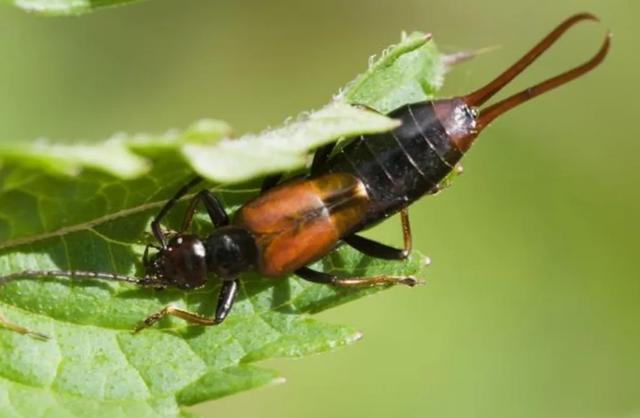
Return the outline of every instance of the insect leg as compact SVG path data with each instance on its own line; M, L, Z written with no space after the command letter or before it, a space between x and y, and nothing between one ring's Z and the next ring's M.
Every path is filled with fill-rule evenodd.
M224 208L221 203L215 195L207 189L203 189L194 196L190 203L185 215L181 229L181 233L188 229L190 227L197 204L201 201L204 205L214 226L219 227L224 226L229 224L229 218Z
M355 234L345 238L344 241L349 245L366 255L377 258L391 260L404 260L409 256L412 248L412 240L410 224L408 214L408 209L404 208L401 212L402 227L404 244L404 249L397 249L386 245Z
M160 222L182 197L187 194L189 190L203 180L201 177L196 177L179 189L173 197L169 200L168 200L154 219L151 224L152 231L155 237L160 243L163 248L166 246L166 238L160 226Z
M327 162L335 146L335 141L322 146L316 150L312 163L310 171L311 175L316 175L319 171Z
M204 326L211 326L219 324L225 319L231 309L239 288L237 280L223 282L219 295L215 316L214 318L210 318L172 306L168 306L157 312L149 316L134 329L135 334L143 329L150 327L163 318L168 315L178 317L188 322Z
M284 174L280 173L278 174L270 175L264 178L261 188L261 193L263 193L268 190L274 187L279 183L283 176L283 175Z
M386 245L370 239L355 234L343 239L347 244L365 255L376 258L388 260L403 260L407 258L408 254L405 250L392 247Z
M136 327L133 332L137 333L145 328L150 327L163 318L168 315L179 317L189 322L201 325L208 326L215 325L215 321L212 319L172 306L166 306L165 308L149 316Z
M147 267L150 265L149 250L150 248L154 248L158 250L162 248L154 244L147 244L144 251L142 260L143 262L143 266Z
M314 155L310 171L310 174L313 175L318 174L318 172L327 162L329 157L335 146L335 142L333 142L320 147L317 149ZM267 176L264 180L261 188L261 192L264 192L277 185L282 178L282 174L277 174L275 175Z
M0 315L0 326L23 335L27 335L36 339L44 341L48 340L49 338L47 335L30 330L17 324L12 322L7 319L2 315Z
M218 302L216 309L215 317L214 321L216 325L224 321L230 311L232 307L238 292L239 286L239 280L228 280L223 282L219 293Z
M385 275L366 277L358 277L342 278L326 273L313 270L307 267L304 267L295 271L295 274L304 279L313 283L326 284L341 287L367 287L391 285L401 284L413 287L421 282L410 276L383 276Z

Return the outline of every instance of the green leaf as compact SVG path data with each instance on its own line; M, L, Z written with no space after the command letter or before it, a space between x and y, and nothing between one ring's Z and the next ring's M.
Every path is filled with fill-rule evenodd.
M383 52L381 58L374 62L367 71L351 83L342 95L347 102L355 104L362 104L379 112L385 114L405 104L423 101L433 98L436 92L442 85L444 74L447 68L445 56L440 55L430 35L419 32L415 32L404 36L399 44L390 47Z
M176 289L152 290L104 281L49 278L16 280L6 283L0 291L0 313L10 321L51 336L46 343L0 328L0 416L110 417L147 416L185 416L185 406L283 380L276 372L259 368L255 363L273 357L297 357L330 350L355 342L362 335L354 328L318 322L311 314L381 291L383 288L341 289L313 284L291 277L276 280L245 275L235 307L223 325L216 327L193 327L176 318L166 318L153 328L134 335L130 331L146 316L170 304L212 317L220 284L214 280L205 287L187 292ZM258 192L258 175L303 167L310 152L319 145L348 136L391 129L397 123L379 114L348 105L350 94L364 98L368 89L382 91L379 73L393 66L376 63L334 102L319 111L304 116L277 129L238 139L228 139L231 130L223 121L203 120L182 132L172 131L160 136L138 135L130 137L121 134L94 145L63 145L42 141L0 149L0 275L31 269L73 269L142 275L140 261L152 217L195 170L215 180L232 182L236 185L209 184L230 213ZM382 274L420 275L426 259L416 251L406 263L373 260L343 246L311 267L353 277ZM394 49L381 60L386 62L428 48L437 62L439 57L429 42L401 53ZM397 67L386 79L389 94L395 95L393 86L407 83L408 75ZM164 226L177 229L189 195L174 210ZM198 219L194 229L206 233L212 226ZM430 61L424 59L421 74L432 72ZM413 83L414 88L427 94L421 83ZM418 97L417 91L406 97Z
M280 128L266 131L256 136L249 135L233 141L220 141L214 144L187 144L182 149L183 154L198 174L209 179L227 183L238 182L262 175L293 170L303 167L306 163L309 150L343 137L347 137L390 130L398 126L398 122L390 119L378 113L358 108L342 103L334 103L318 111L302 117L298 121L287 124Z
M102 8L121 5L134 2L140 0L3 0L3 1L28 12L45 15L54 16L78 15L94 11Z
M65 144L53 143L43 140L27 143L12 144L8 143L0 144L0 155L5 162L11 162L24 166L29 166L56 174L77 175L85 168L90 168L98 170L123 178L134 178L146 173L149 168L148 161L132 152L122 138L115 137L100 143L94 144ZM105 155L109 155L110 159L105 159Z

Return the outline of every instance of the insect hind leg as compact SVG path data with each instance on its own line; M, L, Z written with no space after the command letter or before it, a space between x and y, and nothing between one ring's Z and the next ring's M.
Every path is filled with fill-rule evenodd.
M390 276L382 275L366 277L357 277L341 278L334 275L314 270L307 267L304 267L295 271L295 274L304 279L311 282L321 284L326 284L338 287L352 287L356 288L380 286L401 285L405 285L411 287L421 284L421 281L411 276Z
M412 238L408 212L408 208L401 209L401 216L404 247L401 249L394 248L386 245L355 234L344 238L345 242L352 247L366 255L376 258L388 260L404 260L408 258L412 249Z

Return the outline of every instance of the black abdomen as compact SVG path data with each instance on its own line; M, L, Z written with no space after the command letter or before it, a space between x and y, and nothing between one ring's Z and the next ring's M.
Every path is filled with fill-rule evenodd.
M367 218L362 226L367 226L393 214L429 192L437 190L437 186L451 171L462 155L449 138L443 125L436 115L433 101L404 106L390 113L389 117L401 120L402 125L390 132L357 137L353 139L333 155L322 171L327 172L348 172L359 178L365 185L371 202Z

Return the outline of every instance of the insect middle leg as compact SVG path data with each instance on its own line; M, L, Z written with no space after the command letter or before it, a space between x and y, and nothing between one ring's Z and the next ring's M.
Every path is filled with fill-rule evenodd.
M330 143L325 145L318 148L315 152L310 171L310 174L313 175L318 174L319 171L326 163L332 151L335 146L335 143ZM261 193L263 193L278 185L283 177L283 173L278 173L265 177L261 186Z
M188 322L204 326L211 326L221 324L227 316L231 309L235 300L238 290L239 285L238 280L232 280L228 281L224 281L221 288L218 299L215 316L210 318L172 306L167 306L161 310L149 316L134 329L135 334L143 329L150 327L163 318L168 315L178 317Z
M404 249L397 249L367 238L355 234L348 237L344 238L345 242L357 250L371 257L389 260L404 260L409 256L412 249L412 240L411 231L408 213L408 209L405 208L401 210L402 229L403 233Z
M317 149L314 155L310 171L311 175L317 175L320 171L325 165L328 161L334 148L336 143L332 142L324 145Z
M261 193L263 193L269 190L277 185L281 180L284 174L280 173L279 174L275 174L265 177L262 183L261 188Z
M396 285L400 284L412 287L421 283L416 278L409 276L387 276L383 275L366 277L357 277L343 278L330 274L314 270L307 267L304 267L295 271L295 274L304 279L313 283L326 284L341 287L368 287L390 285Z

